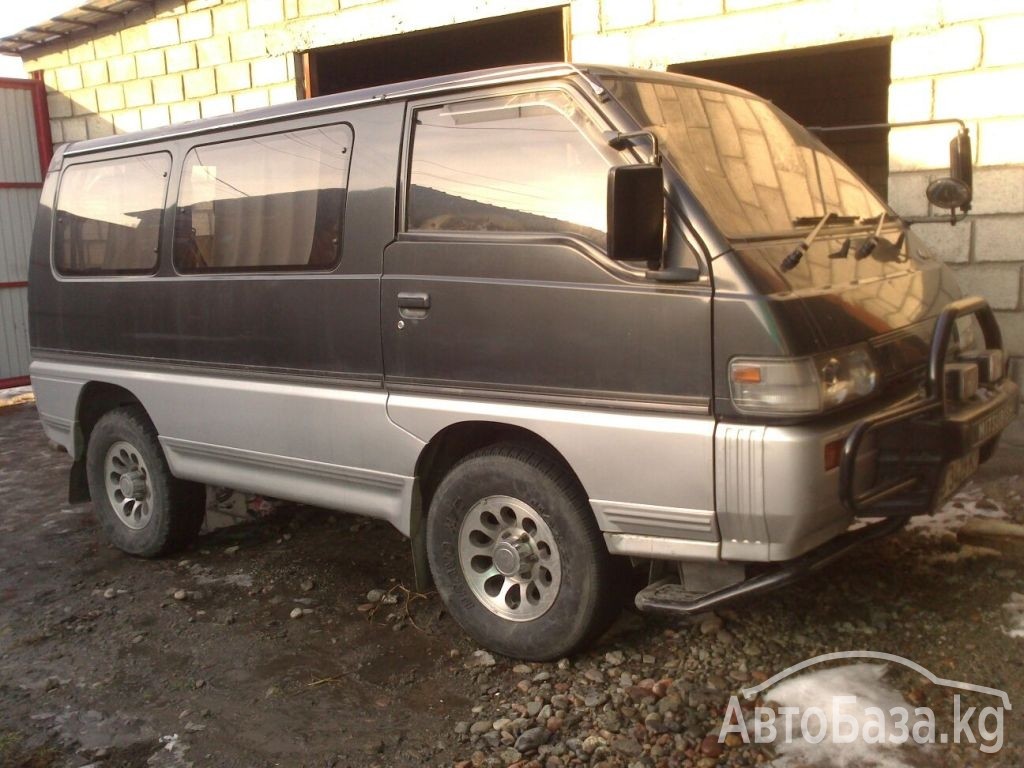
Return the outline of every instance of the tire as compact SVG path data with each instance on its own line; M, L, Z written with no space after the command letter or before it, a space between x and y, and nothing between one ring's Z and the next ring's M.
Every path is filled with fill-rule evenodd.
M561 464L527 448L504 444L472 453L452 468L434 493L427 517L427 545L430 568L442 600L457 623L482 646L513 658L540 661L558 659L583 648L606 629L622 604L614 582L614 566L581 486Z
M190 544L197 536L205 514L203 486L177 479L171 475L154 427L141 407L127 406L109 411L100 418L90 434L86 457L86 468L89 488L98 522L106 538L119 549L131 555L150 558L170 554Z

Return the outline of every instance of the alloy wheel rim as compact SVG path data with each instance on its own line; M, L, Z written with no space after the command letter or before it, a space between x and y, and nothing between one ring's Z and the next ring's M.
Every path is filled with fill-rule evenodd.
M104 479L109 501L119 521L131 530L139 530L146 527L151 520L152 506L152 490L148 469L138 449L126 441L117 441L112 444L107 451L104 463Z
M556 542L548 524L532 506L514 497L498 495L481 499L472 506L463 521L459 533L459 559L464 578L478 601L491 613L513 621L530 621L538 618L549 610L559 591L561 576L561 562Z

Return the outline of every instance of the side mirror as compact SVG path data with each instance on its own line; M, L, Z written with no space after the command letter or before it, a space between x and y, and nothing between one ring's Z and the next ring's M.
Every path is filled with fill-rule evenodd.
M607 254L613 259L623 261L644 260L650 269L657 269L661 264L664 247L664 223L665 215L664 176L661 166L644 164L638 165L617 166L610 169L608 179L607 236Z
M973 166L972 161L973 153L971 139L967 129L962 129L950 142L950 176L962 182L970 189L973 185Z
M937 179L928 185L926 195L930 203L934 206L952 211L959 207L965 213L971 209L973 176L972 154L972 143L967 129L963 129L950 141L950 177Z

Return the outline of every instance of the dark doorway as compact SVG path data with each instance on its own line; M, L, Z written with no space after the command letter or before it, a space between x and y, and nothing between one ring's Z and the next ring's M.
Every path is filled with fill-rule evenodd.
M804 126L832 126L888 122L888 89L890 82L890 40L884 40L808 48L791 51L671 65L668 70L732 84L767 98ZM884 130L826 134L821 138L884 199L887 195L888 173L888 132Z
M403 34L313 51L308 54L307 92L311 95L328 94L420 78L506 65L566 60L566 29L563 7L557 7L539 11Z

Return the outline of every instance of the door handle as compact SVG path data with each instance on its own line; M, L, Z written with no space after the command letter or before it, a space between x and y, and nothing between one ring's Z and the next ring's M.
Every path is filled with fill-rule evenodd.
M425 318L430 307L430 295L424 292L399 292L397 296L397 303L400 316L407 319L421 319Z
M398 301L398 307L408 309L429 309L430 305L430 295L424 292L400 292L397 297Z

